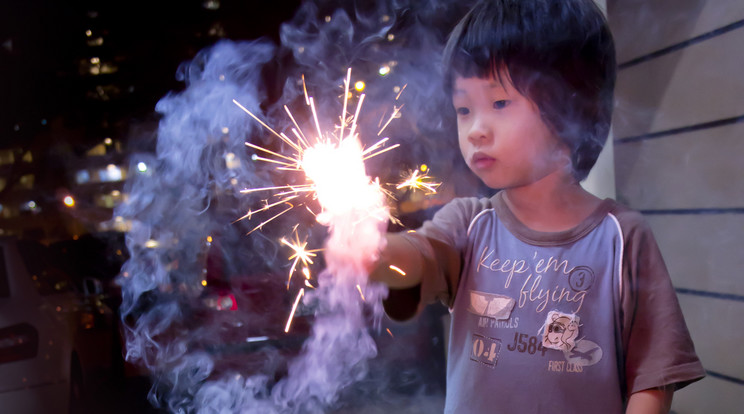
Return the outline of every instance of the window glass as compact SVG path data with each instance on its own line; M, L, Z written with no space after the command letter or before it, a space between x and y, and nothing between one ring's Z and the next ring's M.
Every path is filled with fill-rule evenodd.
M21 255L31 277L34 285L41 295L47 295L74 291L74 286L68 275L59 262L55 261L50 250L39 243L27 241L21 241L18 245Z

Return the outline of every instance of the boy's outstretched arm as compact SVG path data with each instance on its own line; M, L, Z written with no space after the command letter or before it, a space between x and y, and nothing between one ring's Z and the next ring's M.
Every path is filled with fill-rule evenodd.
M670 409L674 390L673 386L662 387L644 390L631 394L627 405L626 414L664 414L669 413Z
M413 287L421 283L423 260L421 253L415 248L413 244L400 235L395 233L385 235L386 241L385 246L381 251L379 259L374 265L370 274L370 280L380 282L386 284L389 288L400 289ZM395 268L400 269L404 274L394 269Z

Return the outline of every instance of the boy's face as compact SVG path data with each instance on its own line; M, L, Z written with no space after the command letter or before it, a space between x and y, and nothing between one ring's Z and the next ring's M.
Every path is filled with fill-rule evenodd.
M516 90L506 76L502 76L503 84L496 78L468 78L456 77L453 90L453 105L457 114L458 135L461 152L468 166L487 186L497 189L507 189L525 186L536 182L555 172L562 171L570 174L570 162L569 151L554 135L543 121L536 105Z

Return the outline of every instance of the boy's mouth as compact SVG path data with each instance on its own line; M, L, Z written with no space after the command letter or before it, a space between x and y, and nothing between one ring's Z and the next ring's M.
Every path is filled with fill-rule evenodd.
M479 169L484 169L490 167L496 160L492 157L485 154L481 152L476 152L471 159L471 164L474 168Z

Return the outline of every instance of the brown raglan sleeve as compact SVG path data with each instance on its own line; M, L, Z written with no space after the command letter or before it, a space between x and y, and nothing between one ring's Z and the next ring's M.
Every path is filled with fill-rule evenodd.
M706 372L697 356L663 258L649 226L639 213L628 210L617 214L624 236L622 312L624 359L628 394L652 388L672 385L678 389L704 377Z
M439 301L449 307L453 304L459 281L462 263L462 253L467 237L467 230L471 219L487 205L488 201L471 198L460 198L452 201L440 209L431 220L424 223L422 227L414 232L399 235L413 245L422 258L422 280L419 285L406 289L390 289L389 296L383 303L387 315L395 320L407 320L419 313L426 305Z

